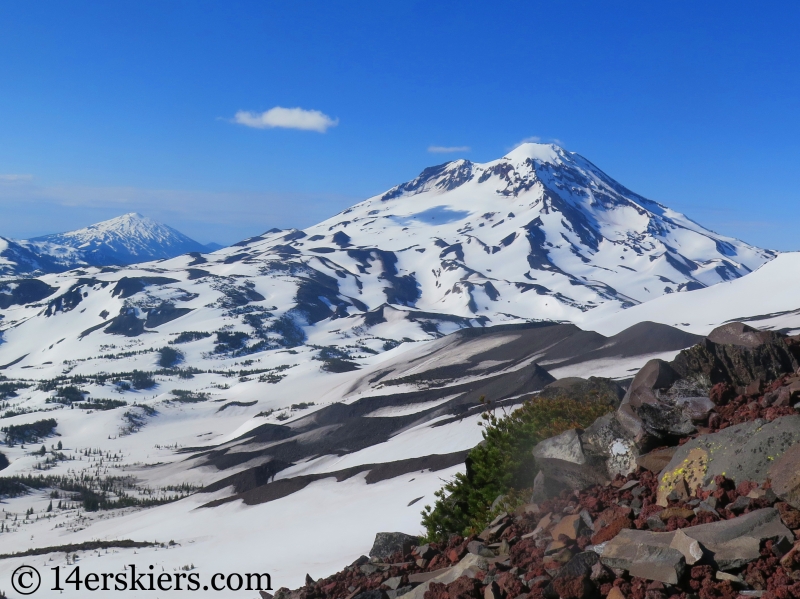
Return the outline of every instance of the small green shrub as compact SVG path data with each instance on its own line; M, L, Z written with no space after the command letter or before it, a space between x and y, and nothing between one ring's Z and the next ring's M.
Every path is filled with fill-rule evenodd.
M498 416L494 411L483 413L483 443L469 452L466 462L466 473L459 473L435 494L437 499L433 507L425 506L422 521L430 541L445 539L451 533L466 535L481 531L489 520L490 506L499 495L531 487L537 470L531 449L539 442L573 428L584 428L612 409L611 405L601 402L581 402L569 399L544 399L534 398L510 414Z

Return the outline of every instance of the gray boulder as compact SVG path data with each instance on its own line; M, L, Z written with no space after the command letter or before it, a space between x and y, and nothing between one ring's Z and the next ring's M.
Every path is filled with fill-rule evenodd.
M639 442L644 442L646 437L662 438L666 436L684 436L694 432L695 428L690 417L675 403L675 399L669 396L668 391L681 377L670 364L662 360L655 359L647 362L634 378L624 398L620 409L624 412L619 421Z
M736 345L749 348L754 348L770 341L769 333L760 331L740 322L733 322L715 328L706 338L714 343L724 345Z
M533 448L532 452L537 464L545 475L545 487L550 495L558 491L560 486L572 489L581 489L594 484L606 484L609 480L605 466L601 456L588 455L584 452L579 432L574 428L559 435L542 441Z
M374 543L369 553L370 557L382 559L387 559L392 556L395 552L400 551L404 554L410 553L412 547L419 543L418 537L398 532L380 532L376 534Z
M482 557L489 558L495 557L495 553L484 544L478 541L472 541L467 544L467 549L469 553Z
M657 502L666 507L668 495L685 482L690 490L700 487L709 488L715 476L723 474L737 482L748 481L763 483L770 475L770 469L783 456L785 452L800 442L800 415L792 415L778 418L771 422L758 420L729 427L719 432L700 436L680 446L661 473ZM771 479L779 484L791 485L790 479L778 480L773 475Z
M639 454L634 438L620 423L618 419L611 413L599 418L582 433L580 438L585 454L601 458L604 462L606 474L612 479L618 474L627 475L637 468L636 459Z
M773 461L769 468L768 476L772 482L772 491L781 499L796 508L800 509L800 442L788 448L783 454Z
M740 568L759 558L762 543L769 540L785 546L795 536L782 522L778 511L773 508L763 508L735 518L692 527L672 532L659 532L625 529L604 546L600 560L608 567L626 569L632 575L673 584L679 579L686 564L694 564L705 554L719 570L732 570Z
M683 576L686 565L685 556L677 549L670 546L675 533L659 533L641 530L624 529L613 539L604 546L600 558L602 563L607 567L626 570L633 576L670 584L677 584Z

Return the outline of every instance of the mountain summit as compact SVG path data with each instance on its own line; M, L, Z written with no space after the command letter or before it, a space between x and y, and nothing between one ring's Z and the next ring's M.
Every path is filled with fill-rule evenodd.
M206 247L176 230L137 213L130 213L91 225L85 228L64 233L43 236L29 240L35 243L43 242L73 248L80 251L87 263L93 265L125 265L153 260L170 258L193 251L209 251Z
M574 308L583 312L609 300L627 307L668 293L696 289L744 276L777 255L710 231L680 213L628 190L582 156L552 144L521 144L500 159L480 164L461 159L425 169L418 177L350 208L330 219L304 231L309 237L290 241L292 247L313 253L323 245L340 253L327 257L354 268L358 248L376 248L396 254L398 274L413 278L419 293L413 304L422 309L455 313L500 311L526 317L569 318Z

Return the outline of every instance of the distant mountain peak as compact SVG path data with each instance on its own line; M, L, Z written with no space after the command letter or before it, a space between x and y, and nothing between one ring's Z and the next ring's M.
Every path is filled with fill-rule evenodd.
M171 227L135 212L130 212L123 215L68 232L37 237L25 242L33 249L37 250L42 254L65 253L59 248L71 248L77 251L77 257L70 266L87 265L103 266L112 265L127 265L136 263L170 258L190 252L209 252L211 247L203 245Z

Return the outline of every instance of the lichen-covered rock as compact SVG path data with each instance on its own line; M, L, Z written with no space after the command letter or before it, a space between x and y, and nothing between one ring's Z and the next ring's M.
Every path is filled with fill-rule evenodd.
M639 453L634 437L620 423L614 414L608 414L599 418L580 435L581 442L585 453L598 457L603 459L607 476L612 479L619 474L628 475L636 469L636 459Z
M698 486L705 488L711 484L716 476L723 475L735 481L745 481L764 482L769 476L770 467L790 448L800 442L800 415L783 416L771 422L759 420L730 427L716 433L699 436L679 447L661 474L657 503L666 507L669 494L684 482L692 491ZM778 484L792 484L788 482Z

